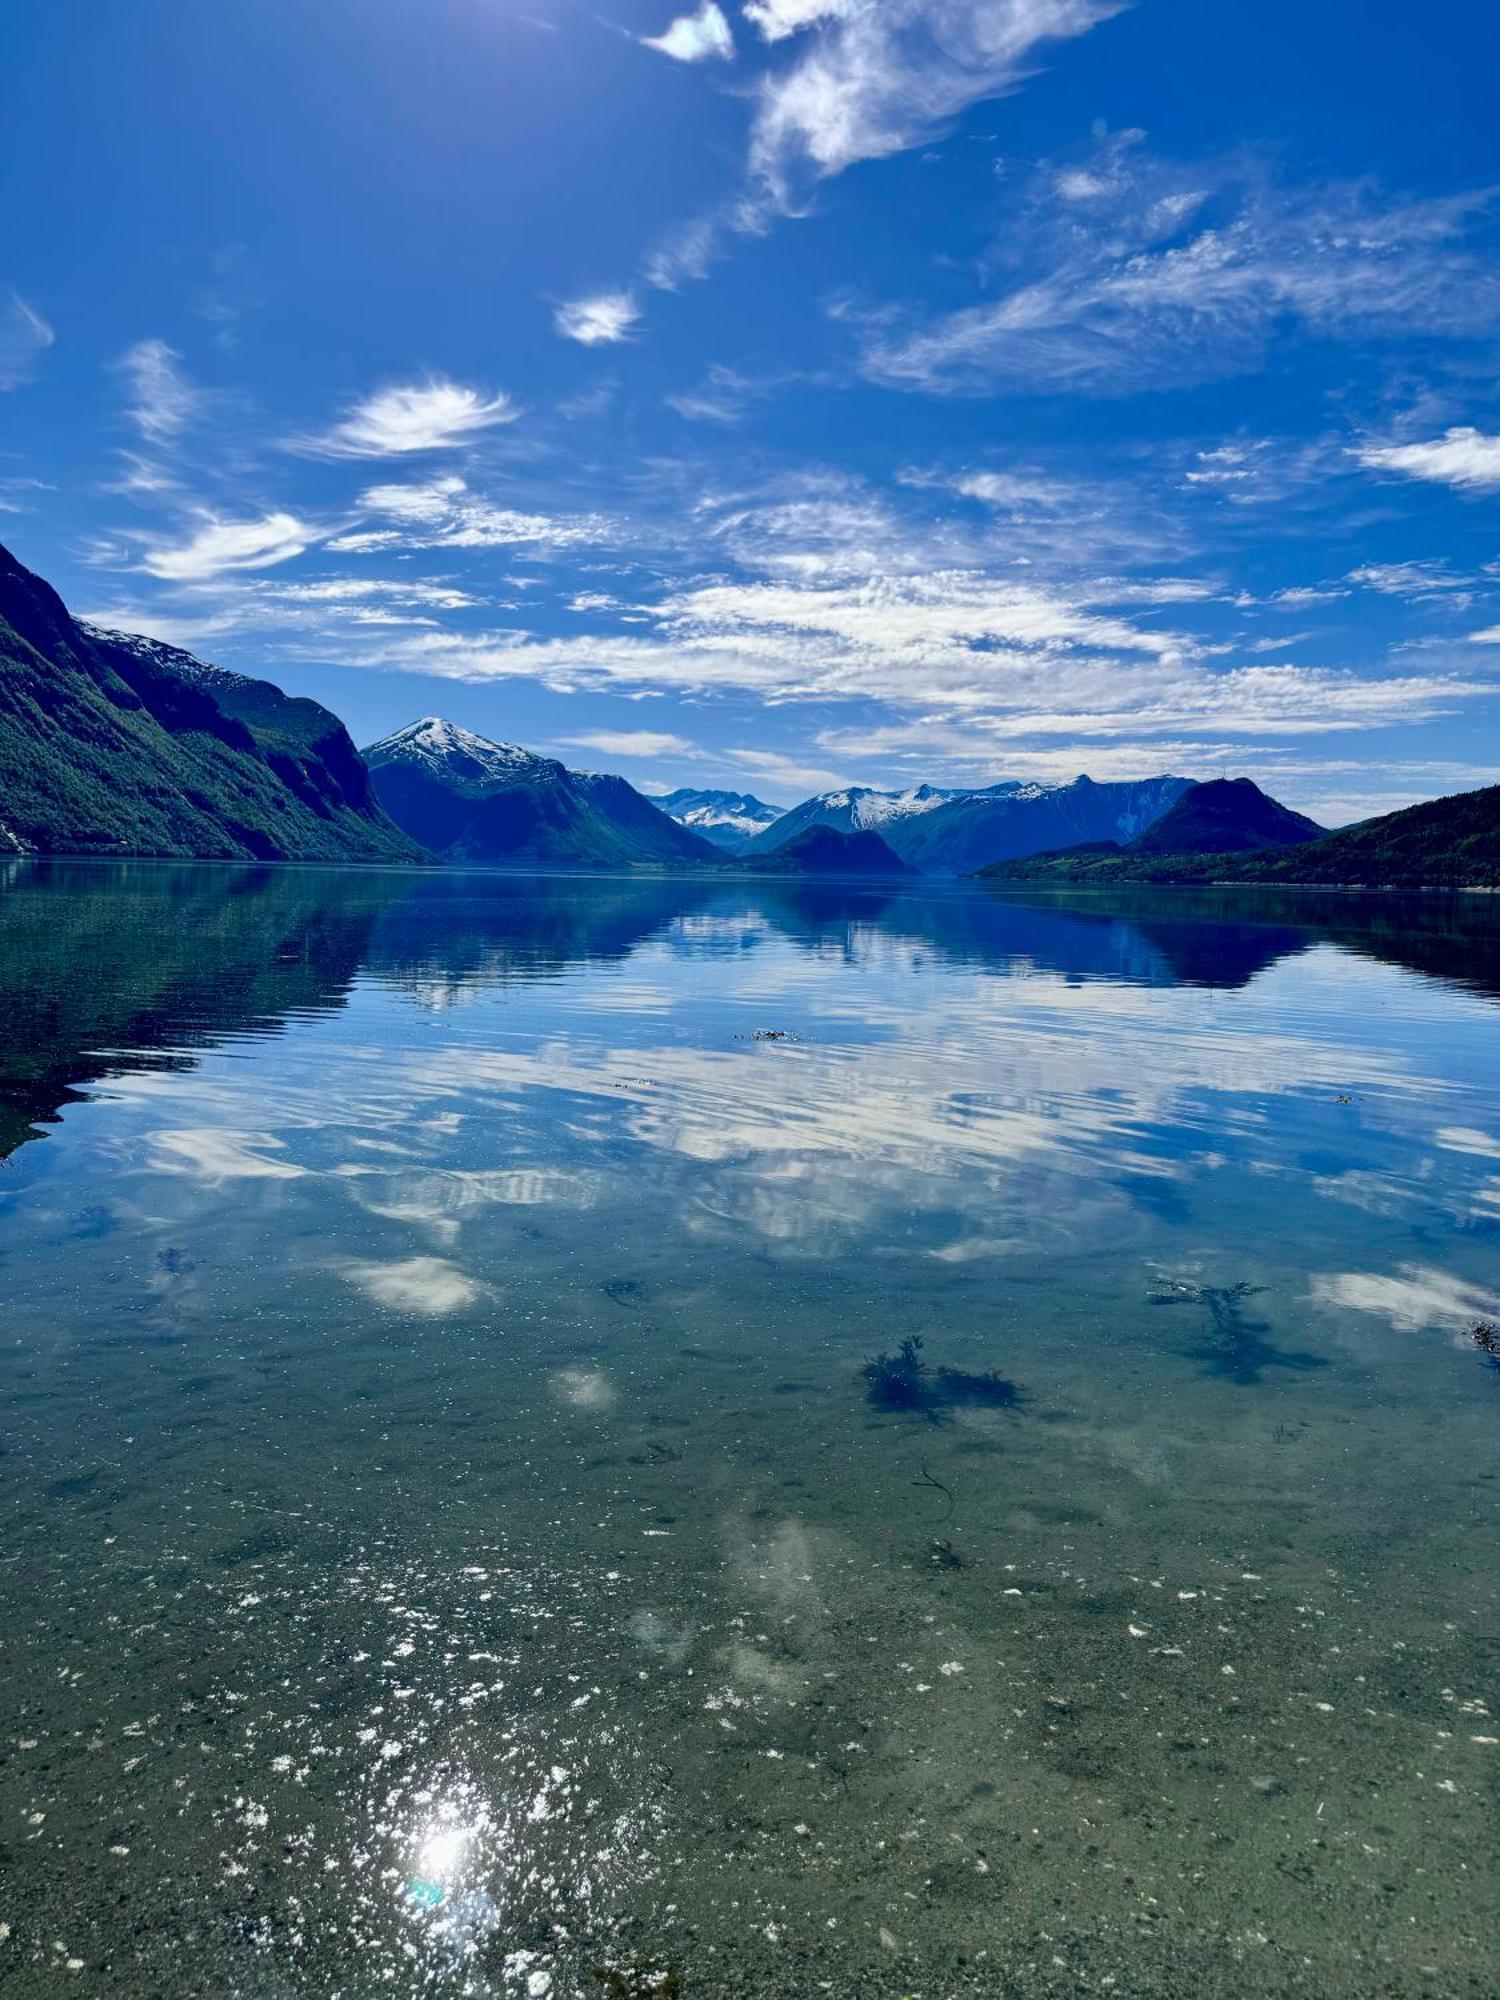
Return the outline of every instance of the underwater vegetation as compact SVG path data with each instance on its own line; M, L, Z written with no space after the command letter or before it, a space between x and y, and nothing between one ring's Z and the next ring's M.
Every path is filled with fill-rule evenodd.
M1272 1331L1267 1321L1246 1318L1245 1303L1265 1289L1242 1281L1227 1287L1202 1286L1171 1279L1150 1295L1151 1303L1165 1305L1196 1305L1204 1308L1208 1337L1203 1345L1183 1351L1187 1357L1204 1362L1206 1374L1221 1376L1242 1386L1257 1386L1268 1366L1306 1372L1328 1366L1325 1358L1308 1352L1279 1349L1265 1337Z
M1021 1394L1016 1384L992 1372L974 1373L943 1366L930 1370L921 1358L922 1337L910 1336L903 1340L895 1354L881 1353L868 1360L860 1370L871 1406L888 1412L914 1412L935 1421L944 1410L956 1406L1018 1408Z
M617 1996L617 2000L676 2000L683 1990L680 1978L674 1971L652 1967L632 1967L625 1969L607 1965L590 1967L590 1975L608 1995Z

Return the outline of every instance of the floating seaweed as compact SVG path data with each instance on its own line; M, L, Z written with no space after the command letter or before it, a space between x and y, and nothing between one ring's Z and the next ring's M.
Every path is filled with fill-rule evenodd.
M941 1366L930 1370L921 1358L922 1337L907 1336L894 1354L880 1353L864 1364L860 1372L867 1385L868 1401L879 1410L915 1412L936 1421L944 1410L957 1406L1015 1408L1021 1400L1017 1385L993 1372L978 1373Z
M1488 1320L1480 1320L1471 1327L1469 1336L1473 1343L1480 1351L1491 1368L1500 1370L1500 1328Z
M1196 1305L1204 1308L1209 1338L1202 1346L1184 1350L1186 1357L1204 1362L1206 1373L1221 1376L1246 1387L1260 1384L1265 1368L1276 1367L1299 1371L1312 1371L1328 1365L1326 1358L1307 1352L1280 1349L1264 1337L1271 1331L1268 1321L1247 1319L1244 1310L1245 1302L1266 1289L1243 1281L1227 1287L1200 1286L1173 1279L1148 1296L1152 1303L1166 1305Z

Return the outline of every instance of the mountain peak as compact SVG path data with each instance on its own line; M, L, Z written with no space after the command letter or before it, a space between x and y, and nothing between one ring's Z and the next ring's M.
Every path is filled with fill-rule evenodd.
M444 717L428 715L406 725L362 751L368 764L406 763L427 767L471 780L506 777L544 764L548 761L519 746L490 740Z

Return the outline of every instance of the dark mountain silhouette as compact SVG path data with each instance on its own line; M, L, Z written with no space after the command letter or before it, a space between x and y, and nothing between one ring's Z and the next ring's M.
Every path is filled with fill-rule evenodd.
M271 684L210 667L173 647L88 626L74 620L52 588L0 548L0 851L257 859L400 861L424 858L378 806L359 755L338 719L315 702L288 697Z
M820 824L806 826L787 841L764 852L757 851L739 856L739 865L749 870L785 874L801 873L876 876L902 876L911 872L881 836L871 831L846 831Z
M1156 853L1135 848L1114 850L1098 847L1040 855L979 870L982 877L996 882L1076 883L1095 887L1127 882L1319 885L1353 888L1480 888L1500 886L1500 790L1498 786L1427 802L1326 835L1249 853L1220 851Z
M1308 817L1286 808L1247 778L1211 780L1194 786L1127 847L1131 854L1160 854L1248 852L1320 838L1326 830Z

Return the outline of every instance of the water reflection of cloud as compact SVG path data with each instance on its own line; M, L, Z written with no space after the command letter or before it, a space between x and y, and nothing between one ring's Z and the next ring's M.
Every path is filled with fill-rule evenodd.
M492 1289L445 1259L427 1256L418 1256L390 1262L345 1262L337 1266L339 1273L379 1305L398 1311L441 1316L470 1308L492 1294Z
M392 1173L360 1164L333 1168L334 1175L347 1182L353 1199L364 1211L387 1219L429 1229L439 1241L451 1245L457 1238L464 1222L493 1206L560 1206L579 1209L589 1206L597 1193L597 1177L538 1167L502 1170L444 1170Z
M615 1402L617 1392L606 1374L602 1370L574 1366L557 1370L550 1379L554 1393L565 1403L576 1408L600 1411L610 1408Z
M244 1103L235 1078L135 1079L123 1087L162 1100L176 1087L201 1118L223 1116L157 1148L164 1165L211 1185L235 1175L334 1177L358 1207L451 1249L468 1220L497 1205L599 1206L655 1177L677 1227L700 1237L748 1233L791 1254L823 1254L903 1210L918 1230L911 1247L958 1263L1036 1244L1039 1228L1059 1237L1122 1228L1153 1186L1190 1185L1231 1154L1244 1169L1288 1172L1281 1110L1357 1089L1365 1121L1412 1122L1455 1086L1413 1073L1409 1048L1351 1043L1338 1016L1240 1006L1231 1018L1214 995L1103 985L1077 988L1049 973L948 972L935 980L893 942L880 955L904 976L850 984L811 955L757 956L756 1013L797 1022L799 1042L773 1045L735 1041L727 1024L707 1023L708 1046L672 1038L681 1020L704 1032L691 985L664 1030L655 1004L633 1046L617 1032L622 1002L661 994L649 979L599 995L595 1009L549 1007L506 1045L458 1034L439 1047L325 1042L319 1061L259 1082L257 1133L235 1134ZM1360 1182L1324 1174L1328 1194L1377 1208L1386 1175L1356 1158ZM480 1170L449 1164L461 1134L483 1129L503 1158ZM1442 1128L1464 1151L1477 1151L1477 1135L1456 1120ZM299 1131L298 1164L274 1156ZM407 1165L383 1150L408 1148Z
M288 1160L265 1157L268 1152L279 1152L285 1143L271 1132L228 1131L212 1128L159 1129L149 1135L148 1167L157 1172L189 1175L213 1186L232 1179L290 1179L300 1177L306 1169Z
M1404 1263L1394 1275L1371 1272L1346 1272L1313 1275L1309 1295L1318 1303L1383 1318L1398 1332L1416 1332L1437 1328L1461 1334L1467 1324L1478 1319L1500 1317L1500 1298L1437 1268Z

